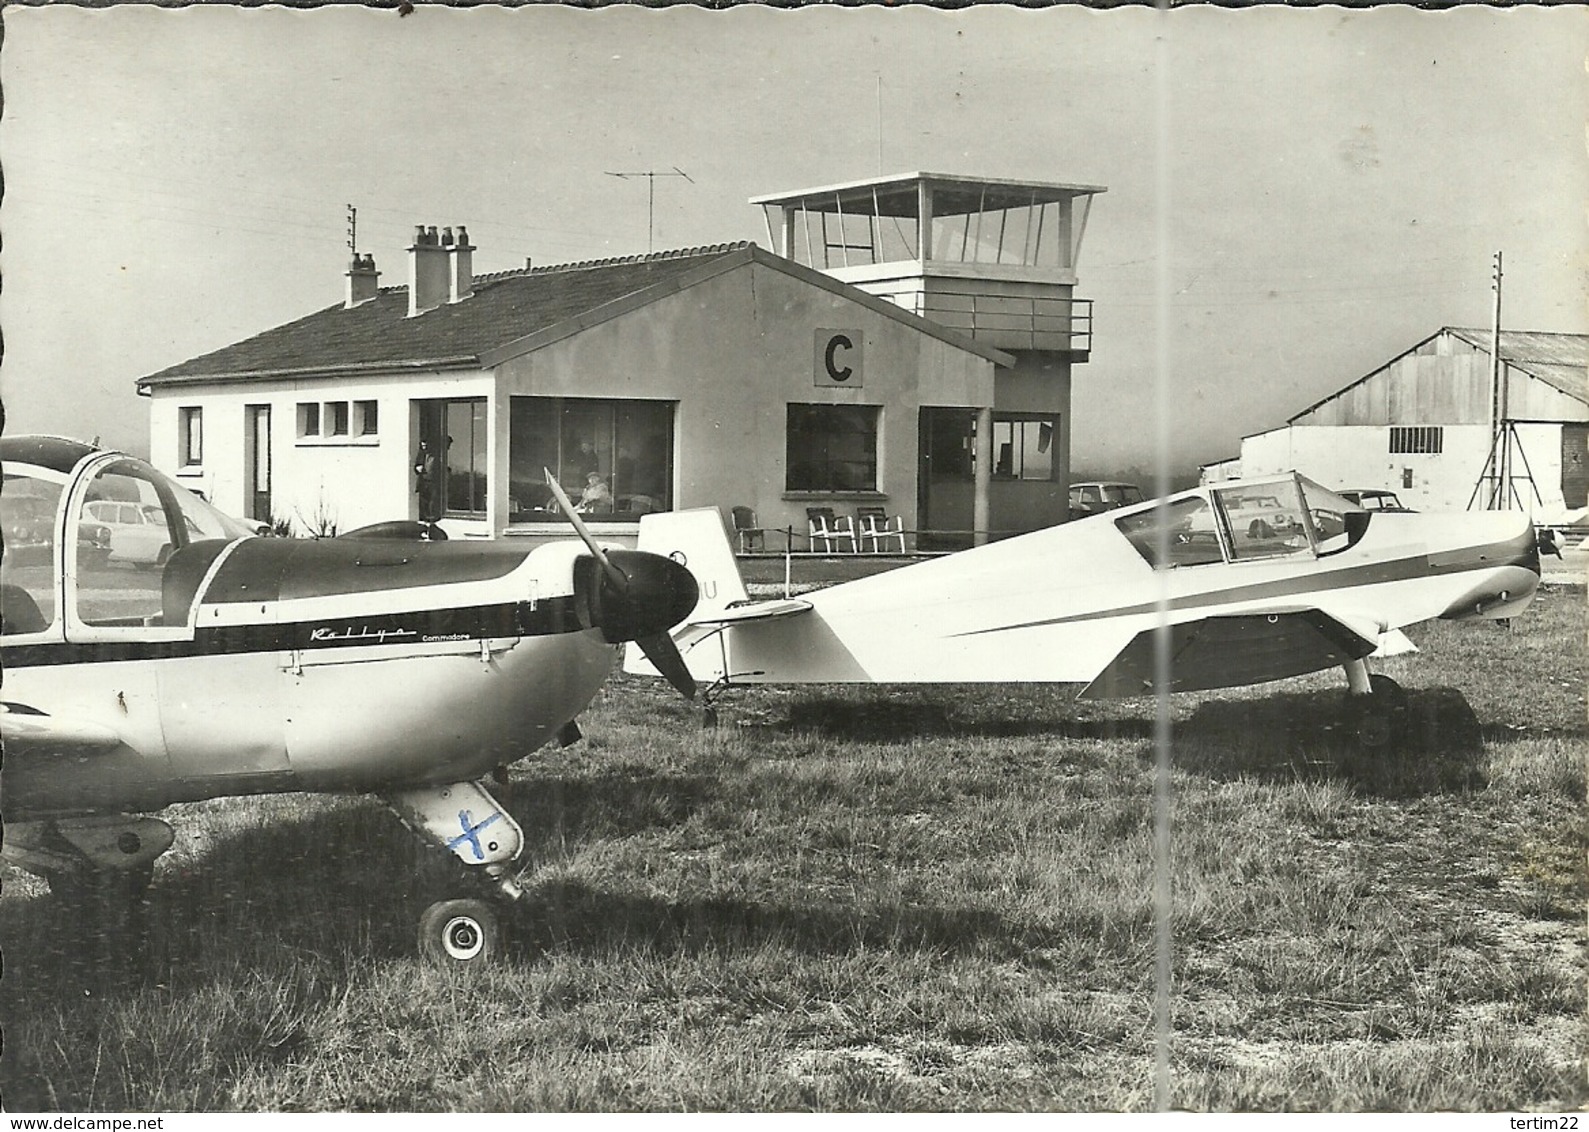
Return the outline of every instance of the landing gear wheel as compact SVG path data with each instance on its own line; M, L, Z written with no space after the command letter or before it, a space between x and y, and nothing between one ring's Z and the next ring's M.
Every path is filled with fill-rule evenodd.
M708 706L702 709L701 718L701 727L704 729L713 729L717 728L719 722L718 713L715 707Z
M499 922L496 912L483 900L468 898L439 901L429 906L420 918L418 932L419 951L426 958L448 964L475 966L488 966L500 957L502 948Z
M1400 685L1388 677L1376 674L1370 677L1370 695L1358 697L1362 702L1356 706L1357 715L1354 724L1354 732L1359 743L1366 748L1375 749L1385 747L1402 736L1406 726L1407 695Z

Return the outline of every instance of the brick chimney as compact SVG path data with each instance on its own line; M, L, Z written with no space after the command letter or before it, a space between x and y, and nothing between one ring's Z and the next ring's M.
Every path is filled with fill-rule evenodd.
M449 262L449 302L456 303L468 298L472 293L472 253L475 248L470 244L466 228L460 225L456 231L456 242L452 241L450 228L443 236L443 244L451 243Z
M435 308L447 301L449 290L449 251L441 243L435 227L417 226L413 243L409 249L409 318Z
M376 297L378 293L378 285L379 273L376 269L373 255L361 255L355 254L351 260L349 269L345 274L347 280L345 304L345 308L351 308Z

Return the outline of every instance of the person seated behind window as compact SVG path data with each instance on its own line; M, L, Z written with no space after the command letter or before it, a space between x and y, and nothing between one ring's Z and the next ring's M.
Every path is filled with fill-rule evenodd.
M611 510L613 499L611 492L605 480L598 472L593 471L587 474L587 482L575 509L582 513L607 512Z

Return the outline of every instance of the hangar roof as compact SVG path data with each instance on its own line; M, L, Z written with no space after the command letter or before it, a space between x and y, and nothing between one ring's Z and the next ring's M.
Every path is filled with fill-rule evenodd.
M1512 331L1502 329L1500 337L1500 356L1509 368L1520 371L1585 404L1589 404L1589 335L1583 334L1531 331ZM1288 418L1288 424L1294 423L1380 373L1400 359L1416 352L1441 335L1449 335L1460 339L1486 355L1492 350L1490 330L1447 326L1437 331L1383 365Z
M1500 357L1511 367L1524 371L1576 399L1589 403L1589 335L1576 334L1501 330ZM1491 331L1451 327L1448 331L1486 353L1490 351Z
M157 386L204 382L487 367L752 260L782 270L895 318L909 321L924 332L1002 364L1012 364L1009 355L809 269L744 242L660 252L640 256L527 268L475 277L471 296L408 317L408 286L381 287L375 298L349 308L341 303L138 379L140 393Z

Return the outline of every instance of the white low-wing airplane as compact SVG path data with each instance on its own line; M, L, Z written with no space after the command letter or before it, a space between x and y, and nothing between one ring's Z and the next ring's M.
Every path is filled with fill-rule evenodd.
M286 791L367 792L381 796L417 835L443 848L512 897L523 832L477 779L553 740L573 742L579 716L609 674L618 642L636 641L688 696L697 690L666 634L698 601L690 572L663 556L598 546L563 499L579 538L533 547L447 541L432 528L404 522L318 540L258 538L143 461L62 438L0 438L4 556L0 561L0 737L5 747L0 789L5 859L49 879L53 891L135 902L150 881L154 862L174 841L170 825L147 814L179 801ZM421 949L462 962L490 955L499 939L496 913L489 903L473 897L433 903L419 920ZM116 556L109 523L123 503L165 540L134 562Z
M1529 604L1540 578L1534 532L1527 516L1515 513L1371 513L1295 474L1208 486L793 597L749 602L719 516L708 510L646 516L638 546L686 563L697 576L703 598L673 635L694 677L718 685L794 682L1046 682L1084 684L1083 696L1098 698L1208 689L1265 682L1339 666L1347 675L1354 725L1365 744L1388 741L1405 702L1393 680L1368 673L1366 658L1412 649L1401 628L1432 618L1512 617ZM1168 680L1156 674L1159 625L1167 625ZM655 671L632 649L625 662L631 672Z

